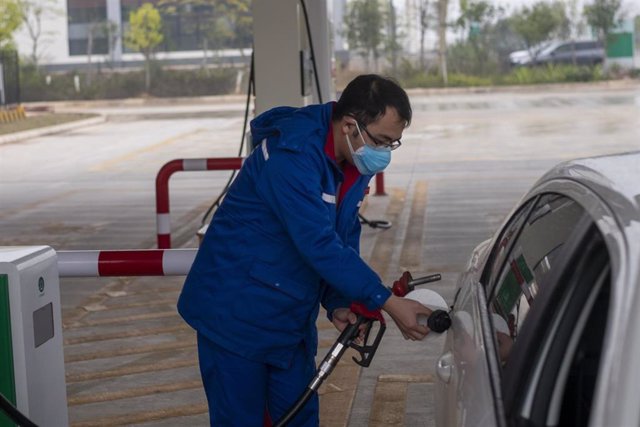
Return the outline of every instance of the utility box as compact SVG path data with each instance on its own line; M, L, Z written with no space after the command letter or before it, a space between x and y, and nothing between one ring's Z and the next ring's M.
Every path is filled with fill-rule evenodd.
M0 392L21 412L39 426L69 426L68 416L64 364L60 294L56 252L48 246L28 247L0 247ZM0 427L15 425L6 415L0 412Z

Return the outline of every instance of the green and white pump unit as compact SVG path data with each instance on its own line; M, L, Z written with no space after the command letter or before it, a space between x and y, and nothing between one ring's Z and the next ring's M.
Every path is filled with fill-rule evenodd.
M64 364L59 278L56 252L48 246L0 247L0 393L22 413L39 426L69 426ZM6 427L15 425L4 413L0 412L0 427Z

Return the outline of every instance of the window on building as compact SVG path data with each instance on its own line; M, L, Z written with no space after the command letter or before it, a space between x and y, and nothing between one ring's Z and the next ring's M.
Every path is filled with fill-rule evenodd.
M67 0L67 7L69 43L69 55L107 54L109 50L107 33L106 28L107 21L106 0Z

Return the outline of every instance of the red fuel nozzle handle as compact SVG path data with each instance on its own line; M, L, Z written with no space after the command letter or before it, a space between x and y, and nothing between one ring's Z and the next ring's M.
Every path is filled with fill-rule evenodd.
M364 320L356 323L365 325L363 345L356 344L353 340L359 335L359 326L356 330L356 334L351 341L349 345L359 353L361 359L352 358L355 362L361 366L365 367L369 366L376 352L386 329L386 322L380 310L370 310L360 303L352 303L350 308L359 318ZM375 321L379 321L380 325L373 342L369 345L369 338Z

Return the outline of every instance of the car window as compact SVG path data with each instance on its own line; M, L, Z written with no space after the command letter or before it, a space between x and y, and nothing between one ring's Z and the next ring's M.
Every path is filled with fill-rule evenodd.
M500 274L500 270L505 259L524 224L537 198L533 198L525 203L512 215L510 220L504 227L499 237L496 241L487 263L487 267L484 271L481 278L481 283L485 284L489 292L495 282L495 278Z
M525 419L533 425L586 425L593 393L608 304L609 257L601 235L585 210L575 201L557 194L545 194L539 198L527 217L517 238L507 251L491 295L487 302L492 321L496 350L500 362L502 392L506 417L510 424L519 424ZM601 325L594 325L592 317L601 320ZM601 312L594 314L596 305Z
M558 44L556 43L550 43L546 45L540 52L541 55L548 55L552 52L555 51L558 46Z
M563 44L565 45L561 45L556 49L555 49L554 53L558 54L563 53L567 53L572 51L573 49L573 45L571 44Z
M540 287L545 285L550 274L555 268L559 251L572 232L573 227L585 213L581 206L565 197L550 193L541 198L527 219L517 240L510 249L500 273L491 302L491 310L494 314L494 324L500 337L508 340L501 334L506 334L511 341L516 339L519 331L527 316L531 305L539 293ZM504 343L498 342L503 347Z
M598 42L596 41L590 41L588 42L580 42L576 43L576 49L585 50L594 49L598 48Z

